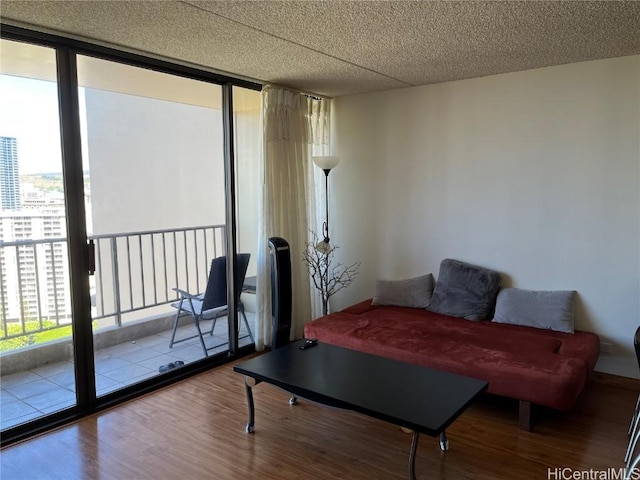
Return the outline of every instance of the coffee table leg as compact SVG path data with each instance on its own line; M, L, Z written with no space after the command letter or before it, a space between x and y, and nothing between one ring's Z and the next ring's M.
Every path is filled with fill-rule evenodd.
M416 480L415 469L415 460L417 448L419 437L419 432L415 431L413 433L409 461L409 480Z
M249 420L247 424L245 429L246 433L253 433L254 429L255 419L255 412L253 396L252 391L252 387L256 385L257 382L253 378L249 377L245 377L245 387L248 405Z
M439 443L441 451L446 451L449 449L449 445L448 440L446 435L446 431L443 431L440 435Z

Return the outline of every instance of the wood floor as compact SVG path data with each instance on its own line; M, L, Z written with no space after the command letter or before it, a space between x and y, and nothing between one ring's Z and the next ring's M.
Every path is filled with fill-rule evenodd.
M265 383L253 388L256 407L256 428L253 434L245 434L246 403L242 377L226 366L203 374L53 432L4 449L0 454L0 475L3 480L24 479L118 479L278 479L406 479L411 436L395 426L357 414L328 408L303 401L289 407L287 394ZM575 409L568 413L547 414L530 434L518 429L517 403L493 397L483 398L462 415L448 430L450 449L446 454L439 451L437 439L421 435L415 468L419 479L548 479L548 468L564 467L579 470L601 470L621 467L627 440L626 431L638 392L599 379L592 381Z

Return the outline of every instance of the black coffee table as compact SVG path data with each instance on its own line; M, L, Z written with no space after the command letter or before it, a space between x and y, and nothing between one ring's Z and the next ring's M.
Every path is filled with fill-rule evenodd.
M235 366L234 371L244 375L249 409L249 421L245 428L248 433L253 432L255 414L252 387L261 382L272 384L292 394L290 403L295 404L297 396L322 404L354 411L404 427L413 431L409 462L409 476L411 480L415 479L415 456L420 433L440 437L440 446L443 451L449 449L445 430L488 385L485 381L425 368L319 342L315 347L304 350L297 348L303 342L298 342L274 351L269 352Z

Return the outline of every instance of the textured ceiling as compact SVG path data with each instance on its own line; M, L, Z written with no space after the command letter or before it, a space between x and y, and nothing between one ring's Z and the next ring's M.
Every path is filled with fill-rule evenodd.
M5 22L23 26L32 25L46 31L66 34L122 49L180 61L262 82L271 82L330 97L442 82L589 60L636 54L640 54L640 1L588 1L485 1L440 2L432 1L139 1L20 1L5 0L0 3L0 18Z

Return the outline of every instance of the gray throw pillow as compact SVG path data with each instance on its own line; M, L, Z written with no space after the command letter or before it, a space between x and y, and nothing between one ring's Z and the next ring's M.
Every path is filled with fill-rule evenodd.
M574 291L536 291L513 288L505 288L498 294L495 313L493 321L499 323L504 323L527 326L536 328L547 329L568 333L574 333Z
M433 274L429 274L409 279L399 280L376 280L372 305L395 306L417 308L425 308L430 304L434 285Z
M498 272L456 260L446 259L441 262L438 278L428 310L434 312L475 321L489 318L493 312L501 278Z

